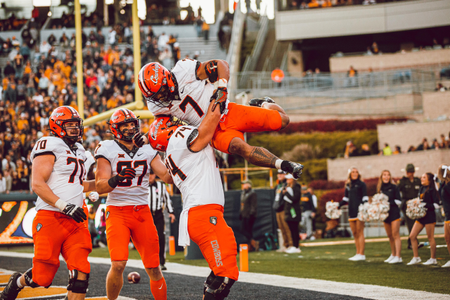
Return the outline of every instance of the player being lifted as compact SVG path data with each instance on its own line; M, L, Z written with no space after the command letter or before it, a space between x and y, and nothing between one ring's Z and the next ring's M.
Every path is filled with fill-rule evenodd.
M164 181L172 183L172 179L158 153L148 145L140 148L133 145L132 138L139 129L139 121L133 112L127 109L118 109L112 115L109 123L110 129L116 139L99 142L94 155L97 160L96 185L98 193L108 193L106 215L106 226L107 242L112 264L107 276L106 283L107 297L111 300L117 299L123 284L123 272L128 259L128 245L131 238L142 259L146 271L150 278L150 288L155 299L167 299L167 289L165 280L160 269L158 236L148 204L149 182L149 174L151 170Z
M148 108L155 116L166 115L172 115L194 126L199 126L202 119L204 118L210 102L215 101L214 109L220 108L222 117L212 139L212 146L216 149L225 153L239 155L254 165L280 169L291 174L298 179L302 172L303 166L295 162L283 161L264 148L249 145L244 140L244 132L277 131L289 125L289 118L285 111L270 98L258 99L252 99L249 106L240 105L228 101L227 83L229 78L229 71L228 64L222 60L212 60L202 63L198 61L186 59L178 62L171 72L159 63L153 62L146 65L140 70L138 78L138 85L148 104ZM138 141L137 144L147 143L145 136L143 141ZM136 139L143 139L138 135Z
M198 245L209 266L212 271L205 282L204 295L204 300L221 300L227 296L231 287L238 278L239 273L236 260L237 248L235 237L231 228L227 225L223 216L224 196L220 173L215 158L213 148L209 145L221 116L219 110L211 110L215 103L211 103L206 115L198 128L191 126L183 125L183 122L171 116L158 117L152 124L149 131L150 143L155 149L166 152L165 164L169 169L175 185L180 189L183 197L183 210L180 216L179 241L180 246L190 245L190 238Z
M32 165L32 189L38 196L36 203L37 214L33 222L33 230L34 250L33 267L23 274L14 273L2 293L0 299L12 300L16 298L21 289L25 286L29 286L33 288L40 286L49 287L60 265L59 257L61 253L69 268L68 300L84 299L87 290L90 270L90 265L87 258L92 249L90 234L83 221L87 218L82 208L84 201L84 192L95 190L95 181L84 181L86 156L84 147L77 141L83 133L82 121L77 111L71 107L63 106L54 110L50 117L49 124L52 136L44 137L38 140L31 153Z

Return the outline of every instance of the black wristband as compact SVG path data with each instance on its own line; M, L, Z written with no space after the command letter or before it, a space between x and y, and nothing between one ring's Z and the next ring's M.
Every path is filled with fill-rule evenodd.
M112 177L108 180L109 187L110 186L112 188L116 188L119 182L118 177L117 179L117 175Z

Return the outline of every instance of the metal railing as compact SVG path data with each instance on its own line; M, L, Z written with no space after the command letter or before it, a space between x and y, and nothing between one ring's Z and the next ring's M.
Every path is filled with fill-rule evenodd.
M425 71L418 69L401 69L379 72L362 73L350 78L346 74L324 73L306 75L302 77L301 74L287 74L281 83L274 82L271 78L271 72L243 72L238 74L238 84L237 93L250 90L255 98L265 96L277 97L285 110L294 110L364 99L383 98L394 97L401 94L420 94L426 91L433 91L435 87L435 74L431 71ZM240 80L243 76L247 80ZM301 101L297 101L300 97Z

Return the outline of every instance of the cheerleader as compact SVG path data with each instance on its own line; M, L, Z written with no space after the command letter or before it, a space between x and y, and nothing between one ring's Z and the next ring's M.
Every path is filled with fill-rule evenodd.
M384 226L390 243L391 253L390 257L383 262L393 264L402 262L401 253L400 225L400 221L401 221L399 205L401 205L401 199L398 187L393 183L390 171L384 170L381 175L378 182L377 188L377 192L385 194L389 199L389 213L388 217L384 221Z
M438 177L441 182L440 189L439 188L441 202L444 210L445 216L444 231L444 235L449 253L450 253L450 166L440 165L438 172ZM441 267L445 268L450 267L450 261L449 261Z
M436 218L435 209L439 208L438 202L439 204L438 195L435 186L434 175L431 173L424 173L421 178L421 187L419 191L419 197L426 205L427 211L425 216L416 221L410 234L411 243L413 250L414 256L408 265L420 264L421 260L418 251L418 242L417 237L423 228L425 227L430 246L431 258L426 262L422 264L427 265L437 265L436 254L436 243L434 237L434 233Z
M365 249L364 226L364 222L360 221L358 218L359 205L363 203L368 201L367 190L366 184L360 180L361 176L358 170L354 167L349 170L349 174L345 186L345 194L342 201L339 203L339 207L344 205L348 205L350 227L354 237L356 249L356 255L348 259L354 261L364 261L365 259L364 251Z

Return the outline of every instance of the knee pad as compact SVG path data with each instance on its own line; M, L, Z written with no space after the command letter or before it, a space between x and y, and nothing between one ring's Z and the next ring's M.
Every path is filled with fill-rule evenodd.
M39 285L33 281L32 276L32 268L30 268L24 273L24 277L25 279L26 285L31 286L29 287L33 288L39 287ZM50 285L45 288L47 288L51 285L50 283Z
M86 274L87 277L86 280L79 280L78 277L78 270L73 269L75 270L69 270L69 283L67 287L67 291L72 291L72 293L85 294L86 294L88 288L89 274Z
M215 276L215 277L206 289L205 296L204 300L222 300L227 297L229 293L231 288L235 281L227 277Z

